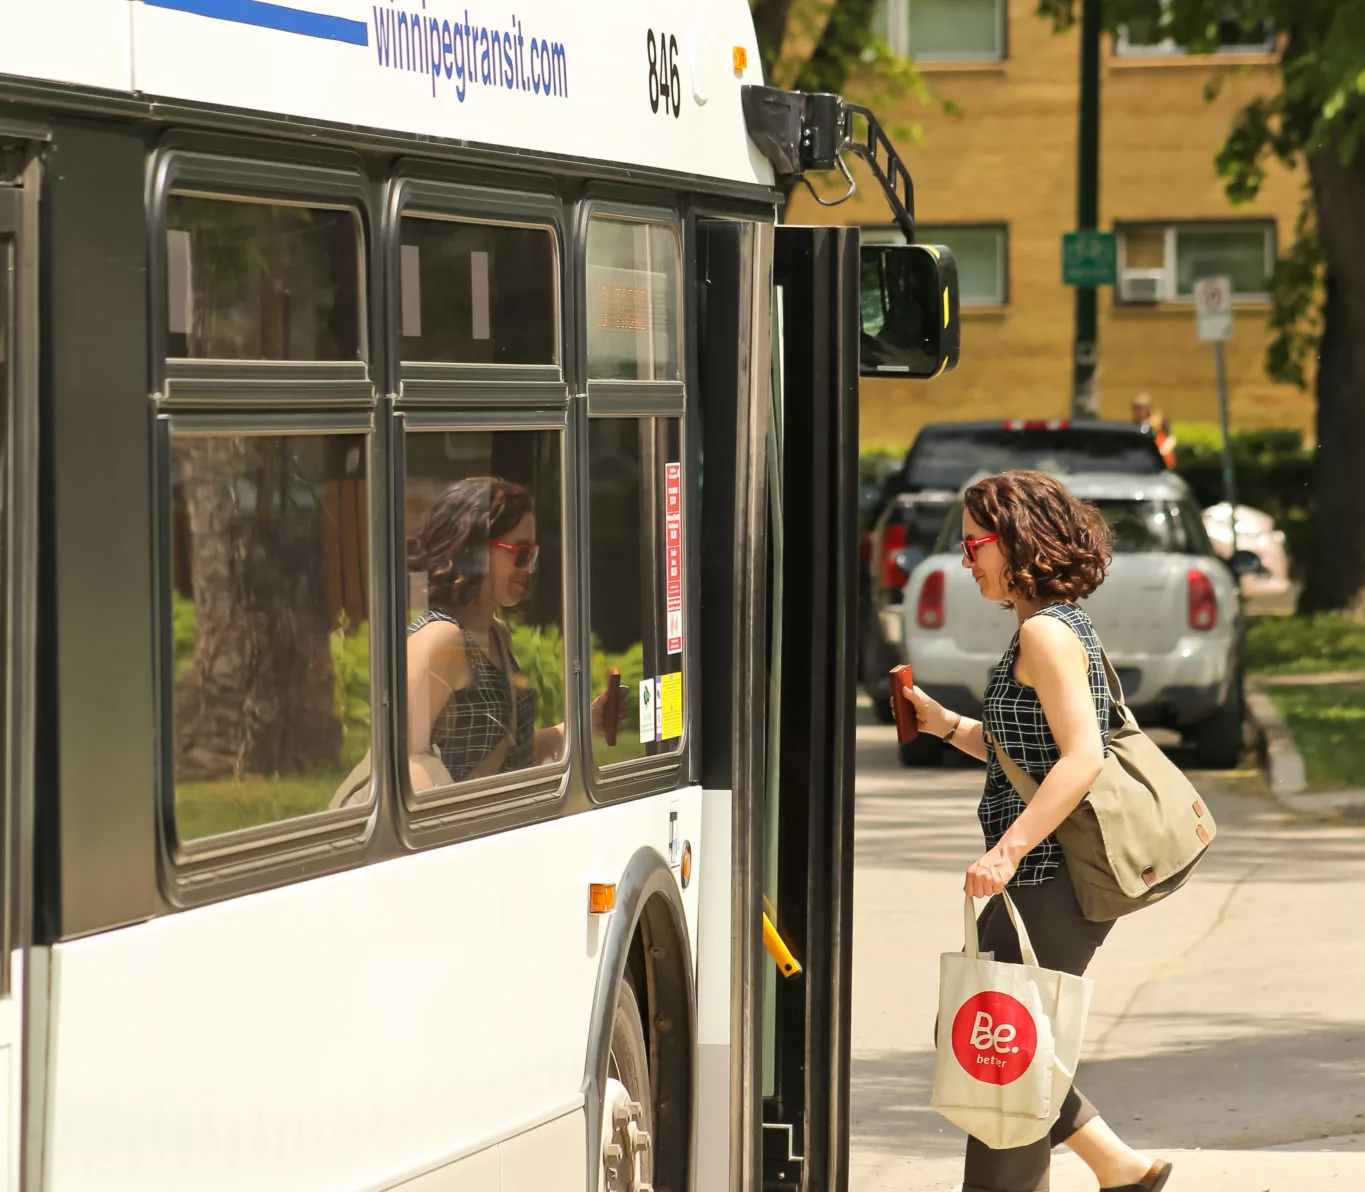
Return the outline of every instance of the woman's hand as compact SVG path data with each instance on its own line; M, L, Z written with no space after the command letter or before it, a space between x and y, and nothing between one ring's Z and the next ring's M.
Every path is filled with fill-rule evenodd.
M944 737L952 727L957 717L946 709L916 686L903 688L904 695L911 703L915 710L917 723L920 730L940 738Z
M979 898L993 896L1002 892L1017 870L1017 862L1011 859L997 847L986 853L967 869L964 890L970 896Z
M608 692L603 692L591 702L591 723L592 733L596 736L605 736L608 696ZM627 704L626 697L630 689L629 685L623 682L618 686L617 710L617 729L625 723L627 715Z

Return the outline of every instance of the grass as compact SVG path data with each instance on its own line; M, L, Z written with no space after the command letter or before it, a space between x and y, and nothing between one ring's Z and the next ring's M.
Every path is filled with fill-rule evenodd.
M1303 758L1309 789L1317 791L1328 791L1365 786L1365 684L1349 684L1266 689L1288 727Z
M1345 671L1365 671L1365 622L1341 613L1322 613L1309 617L1285 616L1264 616L1247 618L1247 670L1252 675L1282 675Z
M326 810L335 790L349 772L349 768L335 773L281 777L248 776L241 783L232 779L177 783L175 790L176 825L181 840L194 840L260 825L275 823Z

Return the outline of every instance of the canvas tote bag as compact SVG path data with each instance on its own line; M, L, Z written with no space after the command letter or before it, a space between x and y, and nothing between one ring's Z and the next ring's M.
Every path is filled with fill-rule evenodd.
M1082 911L1089 921L1109 921L1163 899L1187 881L1218 831L1211 812L1184 774L1138 726L1126 704L1118 675L1101 648L1111 699L1109 754L1089 794L1055 831ZM1025 804L1031 800L1039 786L991 739L1006 777Z
M1072 1083L1081 1050L1092 990L1090 979L1039 967L1025 927L1007 893L1002 896L1018 935L1023 964L1000 963L980 953L973 899L965 898L965 951L942 954L936 1062L931 1106L944 1117L994 1150L1022 1146L1046 1137L1059 1116L1062 1103Z

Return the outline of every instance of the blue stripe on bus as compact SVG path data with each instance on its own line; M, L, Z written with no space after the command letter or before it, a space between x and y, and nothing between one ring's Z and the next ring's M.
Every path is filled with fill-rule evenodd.
M142 0L147 6L184 12L211 18L363 46L368 45L368 26L363 22L257 0Z

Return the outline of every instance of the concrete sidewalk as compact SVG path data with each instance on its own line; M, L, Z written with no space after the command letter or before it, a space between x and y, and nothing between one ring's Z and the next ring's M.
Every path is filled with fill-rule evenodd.
M1257 774L1194 776L1219 822L1220 838L1193 882L1171 899L1119 923L1091 967L1096 989L1079 1084L1132 1145L1177 1162L1169 1192L1309 1192L1320 1189L1365 1190L1365 930L1365 826L1295 821L1270 801ZM960 1180L963 1136L929 1109L938 954L961 948L961 873L981 850L974 812L982 781L981 768L902 770L895 757L894 730L874 725L866 713L859 734L853 1009L852 1182L853 1192L949 1190ZM1054 1163L1055 1192L1095 1192L1095 1180L1071 1155L1060 1151Z

